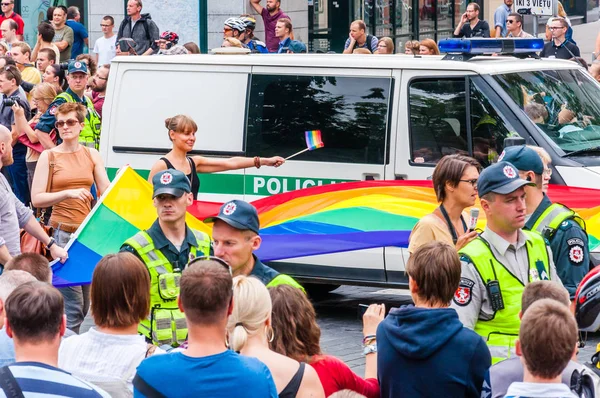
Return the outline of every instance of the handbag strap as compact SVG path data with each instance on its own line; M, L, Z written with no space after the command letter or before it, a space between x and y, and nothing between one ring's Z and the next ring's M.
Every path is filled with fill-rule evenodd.
M133 380L133 384L134 388L148 398L165 398L165 396L148 383L140 376L136 373Z
M50 192L55 164L55 159L54 154L52 150L48 150L49 172L47 180L46 190L45 191L46 193ZM43 210L42 208L40 215L40 219L41 223L46 224L47 220L45 220L46 212L46 208L44 208Z
M4 392L7 398L25 398L22 390L8 366L3 366L5 367L0 368L0 387Z

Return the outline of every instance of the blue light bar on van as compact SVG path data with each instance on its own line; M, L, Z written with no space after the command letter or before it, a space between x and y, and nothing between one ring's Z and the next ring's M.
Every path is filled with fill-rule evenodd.
M508 54L529 53L541 51L544 45L543 39L496 39L472 38L470 39L445 39L440 41L438 45L440 52L452 54L455 53L476 55L474 54L484 54L499 53Z

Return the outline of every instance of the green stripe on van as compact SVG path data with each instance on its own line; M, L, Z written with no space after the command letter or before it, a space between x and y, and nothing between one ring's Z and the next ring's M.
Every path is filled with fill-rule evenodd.
M268 196L276 194L309 187L325 185L335 183L352 181L354 180L338 180L314 178L268 176L233 174L213 173L215 174L198 174L200 179L200 192L205 193L216 194ZM107 168L108 177L112 180L116 174L118 168ZM136 170L142 177L147 178L149 174L149 170Z

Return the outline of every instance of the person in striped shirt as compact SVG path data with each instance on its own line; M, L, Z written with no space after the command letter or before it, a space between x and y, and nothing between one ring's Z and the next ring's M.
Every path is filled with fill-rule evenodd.
M5 303L7 335L14 340L16 359L14 364L0 368L0 398L17 396L32 397L46 396L92 398L110 398L109 394L102 390L73 376L57 367L59 346L66 329L66 317L64 313L64 301L60 292L47 283L36 281L22 284L11 293Z

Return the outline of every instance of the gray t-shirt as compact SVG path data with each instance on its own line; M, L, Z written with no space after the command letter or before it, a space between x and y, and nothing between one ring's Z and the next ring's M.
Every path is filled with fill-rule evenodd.
M62 51L60 51L60 62L68 61L71 57L71 53L72 47L74 40L74 33L71 27L66 25L61 29L55 29L55 35L52 42L56 43L57 42L66 41L69 45Z
M15 256L20 254L20 229L25 226L33 214L31 210L22 203L14 194L11 189L9 184L4 175L0 174L0 246L6 245L11 256Z

